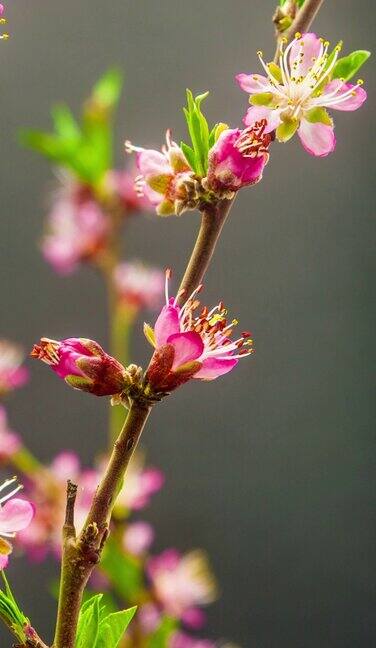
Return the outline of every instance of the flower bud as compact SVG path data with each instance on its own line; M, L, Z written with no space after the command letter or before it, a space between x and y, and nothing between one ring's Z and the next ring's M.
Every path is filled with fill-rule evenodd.
M54 372L71 386L76 389L94 394L98 396L108 396L121 393L129 384L130 378L125 368L116 359L104 352L101 346L95 341L83 338L70 338L60 341L51 340L47 338L42 338L39 344L34 345L31 356L40 360L51 366Z

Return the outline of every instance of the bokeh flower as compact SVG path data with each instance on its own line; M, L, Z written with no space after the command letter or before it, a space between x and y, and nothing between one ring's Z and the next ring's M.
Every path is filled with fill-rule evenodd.
M5 408L0 404L0 462L8 461L14 454L18 452L22 445L19 435L14 432L10 429L8 425L7 414Z
M233 342L230 337L234 327L238 323L235 319L228 323L226 309L221 301L210 310L206 306L202 308L197 296L203 286L199 286L180 308L177 302L178 297L170 298L168 292L169 271L166 271L166 304L162 309L153 329L147 324L144 329L147 338L156 348L145 376L155 392L169 392L190 379L212 380L231 371L238 364L238 359L253 353L252 340L249 332L244 332ZM199 314L195 313L200 308Z
M209 567L205 554L198 550L182 555L175 549L168 549L160 554L149 559L147 565L147 572L151 581L153 591L157 600L166 614L181 620L187 625L194 628L201 627L204 621L204 616L200 608L214 601L217 595L216 583Z
M137 556L142 556L148 551L154 539L155 534L152 526L148 523L144 521L138 521L128 524L125 530L122 541L123 546L127 553Z
M367 94L360 86L362 82L358 81L357 85L349 84L342 78L330 78L336 64L341 45L337 45L332 53L328 52L329 42L317 37L314 33L296 34L294 39L286 47L286 39L281 39L279 55L279 65L264 62L262 52L257 53L267 76L256 74L237 74L237 80L241 88L249 93L251 105L244 119L246 125L251 126L261 119L267 119L266 133L275 130L278 141L286 142L297 132L304 148L313 155L322 157L332 152L335 147L335 139L333 123L326 109L353 111L360 107L366 99Z
M9 392L24 385L28 379L28 372L26 368L22 366L24 358L24 354L21 348L17 345L3 339L0 342L0 396L4 396Z
M51 367L53 371L73 388L91 393L97 396L106 396L119 394L127 384L127 373L124 367L114 358L106 353L97 342L84 338L73 338L57 341L46 338L42 338L32 349L31 356L42 361Z
M11 544L6 538L14 538L17 533L27 528L30 524L34 515L34 506L28 500L14 497L22 488L22 485L16 485L11 491L4 495L0 496L0 569L4 569L8 565L9 557L13 549ZM0 492L15 484L17 478L13 478L5 481L0 487Z
M140 261L133 261L119 264L114 271L114 282L120 301L126 305L137 310L142 309L154 309L160 306L163 298L164 284L164 274L160 269L149 267Z
M137 172L129 171L125 169L121 170L113 169L106 174L105 185L105 191L116 200L124 212L124 216L135 214L141 212L150 211L151 207L151 203L143 196L138 194L135 189L135 183Z
M86 261L93 261L102 250L106 242L108 231L108 221L100 205L96 201L89 188L74 181L68 176L63 176L60 189L56 192L53 205L47 220L46 232L42 241L42 252L44 257L59 274L65 275L74 272L80 263Z

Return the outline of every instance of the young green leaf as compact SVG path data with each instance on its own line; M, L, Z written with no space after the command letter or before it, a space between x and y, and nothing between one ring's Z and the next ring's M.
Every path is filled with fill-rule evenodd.
M5 591L0 590L0 617L8 627L20 641L24 642L26 639L24 627L30 624L29 620L21 610L14 596L4 573L4 571L1 571L2 578L5 586Z
M342 78L346 81L349 81L358 71L367 60L371 54L369 51L363 50L359 50L353 52L347 56L342 58L338 59L334 67L332 74L332 78Z
M166 616L162 620L160 624L157 629L149 640L148 648L164 648L168 645L168 641L171 636L178 628L178 622L174 619Z
M208 92L201 94L194 98L191 91L187 89L187 107L183 109L187 124L192 144L192 148L182 142L181 146L191 167L200 177L206 174L208 162L208 152L210 148L210 133L207 121L201 110L201 102L208 96Z
M107 109L113 109L119 100L121 94L123 82L123 77L121 71L117 68L112 68L105 73L94 86L92 96L92 100L96 103Z
M102 593L94 596L82 605L79 617L77 634L75 648L86 648L89 646L95 648L99 632L99 628L101 612L101 607L100 605L102 597Z
M94 648L117 648L124 634L136 611L137 607L132 607L132 608L110 614L101 620L97 642Z

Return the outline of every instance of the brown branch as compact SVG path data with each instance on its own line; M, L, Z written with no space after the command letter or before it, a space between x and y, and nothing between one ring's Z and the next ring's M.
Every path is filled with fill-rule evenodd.
M222 230L234 200L235 199L227 200L222 200L212 207L201 212L201 223L199 232L189 261L184 276L180 285L179 291L185 290L180 297L180 301L184 301L201 282L208 268Z
M320 8L324 0L306 0L298 12L290 27L280 35L277 41L277 46L274 58L274 62L278 64L280 43L281 38L286 38L289 43L297 32L303 33L307 31L312 23Z
M66 519L63 532L63 553L57 623L53 648L74 648L82 596L88 580L95 566L99 561L102 549L108 533L108 524L114 503L130 460L136 447L147 419L151 410L151 405L144 402L133 401L123 427L115 444L105 473L99 485L81 534L76 538L73 516L75 493L69 493L69 489L73 486L69 481L68 488Z

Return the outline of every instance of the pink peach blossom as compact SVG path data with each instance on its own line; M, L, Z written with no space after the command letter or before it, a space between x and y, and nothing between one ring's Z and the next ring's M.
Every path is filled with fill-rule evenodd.
M155 533L152 526L148 523L144 521L139 521L128 524L123 536L123 546L126 551L136 556L141 556L147 552L153 541Z
M14 538L18 532L22 531L29 526L34 516L34 507L28 500L14 497L22 488L22 485L17 485L7 494L0 497L0 569L4 569L8 564L9 560L9 556L12 551L12 546L6 538ZM4 482L0 487L0 492L17 482L15 477Z
M238 129L228 129L223 131L209 153L208 159L209 163L206 182L208 188L220 195L228 193L233 193L245 186L255 184L261 180L264 168L269 159L268 147L271 141L271 135L264 132L266 127L266 120L262 120L242 131Z
M139 194L147 197L151 204L155 206L158 215L165 216L174 214L179 215L191 207L189 203L189 191L186 186L192 182L194 174L180 147L172 139L169 129L166 134L166 145L159 151L133 146L130 142L126 142L126 151L137 153L137 166L141 174L136 180L136 188Z
M231 371L238 364L238 359L253 353L252 340L249 332L244 332L233 342L230 337L237 320L232 320L229 324L226 316L227 312L221 301L209 311L207 307L202 308L199 315L194 315L200 304L196 297L203 286L199 286L180 308L177 302L178 297L170 298L168 292L169 271L166 271L166 304L162 309L153 329L145 324L145 335L156 348L145 376L156 392L168 392L192 378L203 380L212 380Z
M42 361L51 367L56 374L74 388L91 393L97 396L106 396L118 394L124 389L127 383L127 374L125 369L116 359L104 352L102 348L97 342L84 338L73 338L57 341L46 338L42 338L32 349L31 356Z
M276 129L276 136L279 141L287 141L297 131L303 147L312 155L324 157L335 149L335 139L333 123L326 109L349 111L355 110L363 104L367 96L366 92L360 87L361 81L355 86L342 79L331 79L331 74L336 63L341 46L336 46L333 53L329 56L328 51L329 43L318 37L313 33L298 34L286 47L282 38L279 54L279 66L265 63L261 52L257 53L267 76L256 74L238 74L236 78L241 88L249 94L252 105L248 110L244 120L246 126L251 126L261 119L266 119L268 123L266 133Z

